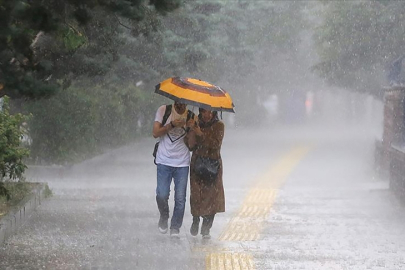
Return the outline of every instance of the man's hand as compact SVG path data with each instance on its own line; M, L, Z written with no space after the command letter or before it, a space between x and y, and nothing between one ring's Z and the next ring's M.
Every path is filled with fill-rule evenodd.
M175 127L182 127L186 124L185 120L180 119L176 119L172 121L171 120L171 124Z

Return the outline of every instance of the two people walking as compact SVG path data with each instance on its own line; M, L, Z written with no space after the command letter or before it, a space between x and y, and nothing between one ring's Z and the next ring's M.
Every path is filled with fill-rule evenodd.
M206 110L200 108L198 117L188 110L185 104L176 102L172 105L164 105L159 107L156 113L153 128L153 136L159 139L160 143L156 153L157 177L156 199L160 217L158 225L160 233L167 233L169 226L169 202L171 181L174 181L174 208L170 224L170 235L178 238L183 220L185 208L188 177L190 172L190 203L193 220L190 232L193 236L198 235L200 219L202 219L201 233L204 238L209 238L212 225L216 213L225 212L225 203L222 179L222 161L220 152L224 133L224 123L218 119L217 112ZM196 169L197 161L201 157L215 161L218 165L214 177L207 177L198 173Z

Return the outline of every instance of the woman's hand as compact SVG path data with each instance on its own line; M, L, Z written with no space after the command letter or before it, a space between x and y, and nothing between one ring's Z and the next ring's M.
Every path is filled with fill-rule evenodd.
M197 136L202 136L203 134L203 132L202 132L200 127L198 126L200 125L195 125L193 128L193 130Z
M192 118L191 118L187 121L186 126L186 127L191 129L196 125L196 121Z

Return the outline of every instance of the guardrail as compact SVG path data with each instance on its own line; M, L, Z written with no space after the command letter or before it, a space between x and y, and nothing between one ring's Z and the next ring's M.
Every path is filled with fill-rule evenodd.
M42 201L45 197L45 191L46 183L38 183L38 187L34 188L34 190L29 196L22 200L19 204L14 207L4 216L0 218L0 246L2 246L8 238L15 234L21 226L25 223L36 208L40 205Z

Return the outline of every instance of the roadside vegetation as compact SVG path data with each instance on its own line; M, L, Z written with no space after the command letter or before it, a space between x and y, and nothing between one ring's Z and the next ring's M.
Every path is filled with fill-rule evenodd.
M314 70L331 84L353 91L367 93L382 99L384 91L383 86L387 84L387 74L392 62L405 54L403 38L405 34L405 1L324 1L319 10L323 19L315 29L315 42L319 57L318 63L314 66Z
M283 2L273 1L252 3L245 1L156 0L147 5L141 1L88 1L84 4L76 1L14 1L1 2L1 23L6 26L0 37L0 62L9 64L0 66L0 95L10 96L12 111L32 115L28 122L30 157L25 161L31 164L68 164L75 163L111 148L128 143L149 133L157 105L170 101L153 94L156 83L171 76L187 76L201 78L227 86L240 110L238 121L242 124L252 123L263 111L263 107L248 105L270 94L277 89L253 89L245 83L254 80L264 84L263 73L272 74L270 79L276 80L277 74L260 68L266 63L292 56L300 42L299 35L305 20L301 10L307 7L299 1Z
M0 117L0 216L5 213L5 209L9 204L14 204L22 199L29 191L29 187L24 181L23 175L26 167L24 160L29 154L29 150L21 144L24 131L22 127L24 122L29 118L21 114L12 115L9 113L8 98L5 98L1 104Z

